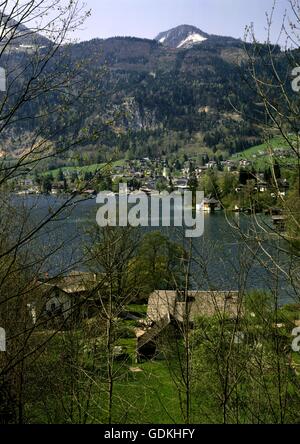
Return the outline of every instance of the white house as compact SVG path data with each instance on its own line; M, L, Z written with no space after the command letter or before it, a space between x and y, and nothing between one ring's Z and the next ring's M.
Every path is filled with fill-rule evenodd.
M88 312L88 305L89 297L92 293L93 289L97 286L97 277L94 273L76 272L72 272L68 276L64 276L44 282L39 283L43 290L45 301L45 310L48 315L62 315L65 320L70 317L71 312L78 309L81 302L85 301L84 307Z

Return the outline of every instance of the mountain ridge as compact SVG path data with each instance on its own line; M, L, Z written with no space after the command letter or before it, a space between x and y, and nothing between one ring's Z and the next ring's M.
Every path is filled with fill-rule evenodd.
M249 123L248 116L256 114L258 121L260 110L254 105L258 100L242 81L242 75L247 68L247 58L244 52L245 43L235 38L209 35L201 31L201 36L205 38L200 44L184 45L172 49L156 40L134 37L111 37L107 39L95 39L66 45L56 54L59 58L62 54L65 61L71 66L83 63L82 77L91 90L102 92L101 97L89 102L83 107L79 104L74 104L70 115L80 115L80 120L73 131L68 130L73 138L83 127L92 134L95 127L103 127L100 144L101 150L98 146L82 147L82 151L91 159L97 161L103 159L107 152L116 149L123 153L128 152L138 155L158 155L163 151L174 152L186 146L194 133L201 139L201 145L214 151L226 151L232 154L259 143L260 132L258 127ZM60 99L56 94L50 94L43 100L37 98L34 103L24 107L20 121L6 137L13 139L16 133L34 130L34 115L57 104ZM55 132L59 122L49 112L49 118L45 117L47 132ZM23 58L16 56L2 59L9 72L12 62L23 63ZM196 30L187 24L181 36L177 46ZM61 120L61 132L67 132L65 122L69 118L67 114ZM232 104L243 111L239 117L233 115ZM172 135L172 141L161 143L166 134ZM114 126L106 125L108 121L114 121Z
M186 24L184 25L180 25L163 32L159 33L155 38L155 40L162 44L165 47L171 49L189 49L197 45L202 44L205 42L209 42L209 43L223 40L226 41L230 40L232 42L241 42L241 40L233 37L217 35L209 34L203 31L195 26Z
M34 29L31 29L13 19L6 16L1 17L1 34L0 45L5 45L8 41L11 48L22 48L38 46L46 46L51 44L51 41L46 37L41 34Z

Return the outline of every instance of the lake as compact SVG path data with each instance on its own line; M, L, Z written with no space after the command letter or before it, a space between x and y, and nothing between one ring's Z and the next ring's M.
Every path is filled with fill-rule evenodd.
M278 246L281 242L278 236L267 236L263 234L264 228L270 224L270 220L264 216L260 216L259 221L260 227L258 231L261 239L262 249L257 249L257 243L255 239L257 224L253 223L252 217L241 214L232 214L227 218L224 212L217 212L213 214L204 213L204 219L205 227L203 236L192 240L194 258L191 269L192 281L192 287L200 289L209 289L235 290L243 288L252 289L277 290L280 297L281 302L295 301L296 295L294 290L288 283L284 273L291 268L291 259L289 255L281 253L277 259L280 263L281 272L270 259L269 255L273 256L278 254ZM94 199L87 199L70 205L63 215L44 227L35 238L36 248L40 257L44 257L43 271L47 272L51 275L58 272L66 272L71 268L79 270L85 268L84 246L91 242L87 232L97 229L96 218L96 213L99 207ZM54 212L64 201L62 197L48 196L13 197L14 204L30 210L30 217L31 223L38 223ZM184 238L183 228L136 228L145 232L152 230L159 230L171 238L187 247L190 241ZM247 235L246 240L242 237ZM48 257L50 253L55 252Z

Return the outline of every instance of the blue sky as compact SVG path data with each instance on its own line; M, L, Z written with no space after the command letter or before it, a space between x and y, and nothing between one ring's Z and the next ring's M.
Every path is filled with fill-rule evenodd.
M153 38L160 32L181 24L189 24L197 26L205 32L236 37L243 37L245 26L253 21L257 31L257 35L260 40L264 40L266 35L265 27L266 23L265 11L270 11L274 0L84 0L88 8L92 8L92 15L77 33L76 37L81 40L88 40L96 37L105 38L118 35L122 36L126 35L149 38ZM280 18L288 4L288 0L277 0L277 12L274 23L274 40L280 28Z

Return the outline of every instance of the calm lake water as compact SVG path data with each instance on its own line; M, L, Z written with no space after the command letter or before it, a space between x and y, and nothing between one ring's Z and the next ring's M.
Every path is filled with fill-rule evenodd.
M284 271L290 269L290 259L288 254L278 257L283 272L279 272L268 256L278 254L278 236L271 238L261 234L262 245L266 252L257 249L257 244L254 240L254 227L251 217L239 214L231 214L228 219L223 211L214 214L204 214L205 226L204 235L200 238L195 238L192 242L194 258L191 271L193 287L201 289L212 289L235 290L242 288L253 289L278 290L281 302L295 301L297 296L292 288L286 281ZM35 238L37 255L44 258L43 270L51 275L56 272L67 271L71 268L76 269L85 269L85 258L84 254L85 246L89 244L90 236L86 233L97 229L96 218L96 213L99 207L94 199L89 199L72 205L56 220L45 226ZM14 197L14 203L18 206L23 206L30 211L30 219L32 224L39 223L55 211L66 200L52 196L30 196L26 197ZM173 239L187 247L189 242L184 238L183 229L175 228L136 228L145 232L151 230L159 230ZM267 218L261 217L259 221L262 227L259 231L263 233L263 227L271 222ZM243 239L240 233L247 234L247 238Z

